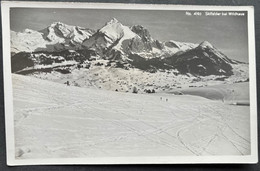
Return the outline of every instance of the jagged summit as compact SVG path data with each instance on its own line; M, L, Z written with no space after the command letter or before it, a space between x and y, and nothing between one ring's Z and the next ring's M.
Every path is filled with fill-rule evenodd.
M74 50L78 49L82 49L82 42L87 39L95 33L95 31L90 29L76 26L68 25L58 21L59 22L54 22L42 30L36 31L30 29L26 29L22 32L17 33L15 32L11 32L11 40L12 46L11 48L13 53L23 52L27 52L46 51L50 52L59 51L70 49Z
M210 48L214 48L212 44L207 41L204 41L200 43L199 46L200 47L201 47L208 48L206 47Z
M146 42L148 42L152 40L151 36L148 30L149 29L147 29L141 25L135 25L131 27L131 30L138 35Z
M121 47L122 43L126 40L129 40L137 36L134 32L132 32L128 26L125 26L118 21L117 19L113 18L108 22L100 29L98 30L96 34L95 34L89 39L83 42L83 45L87 48L95 49L101 52L104 51L101 49L108 48L112 48L116 49L120 51L122 46Z
M101 32L116 31L120 31L123 26L116 18L114 18L112 19L105 24L99 31Z
M57 22L54 22L44 29L40 30L40 32L41 32L46 29L51 29L49 28L54 29L56 28L57 29L63 29L63 30L65 29L72 32L74 30L87 30L92 32L96 32L92 29L86 28L79 26L70 25L59 21L55 21Z
M59 21L57 21L53 22L50 26L63 25L68 25L64 23Z
M44 38L50 41L56 41L61 38L63 39L69 39L75 42L80 43L87 38L93 34L94 32L93 30L77 26L74 26L63 23L59 21L57 22L53 22L51 25L44 29L39 32L42 32L44 34ZM61 40L58 42L64 42L64 40ZM66 41L68 40L65 40Z
M56 38L57 36L60 37L65 38L69 36L70 36L73 31L75 26L71 26L63 23L61 22L55 22L50 25L50 26L46 28L46 30L41 31L44 32L45 36L48 36L49 39L53 41L53 40L58 38Z
M116 18L112 18L111 20L106 23L106 25L117 23L119 23L119 22Z
M98 31L103 33L106 34L110 34L110 32L116 32L120 34L122 32L123 26L116 18L113 18L105 24L105 25Z

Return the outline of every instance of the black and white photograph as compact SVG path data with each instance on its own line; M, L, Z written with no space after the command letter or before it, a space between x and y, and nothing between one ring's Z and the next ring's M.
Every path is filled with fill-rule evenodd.
M254 8L249 6L232 7L218 6L193 6L81 3L27 3L2 2L4 82L5 90L5 107L8 165L55 164L123 164L174 163L257 163L257 123L254 24Z

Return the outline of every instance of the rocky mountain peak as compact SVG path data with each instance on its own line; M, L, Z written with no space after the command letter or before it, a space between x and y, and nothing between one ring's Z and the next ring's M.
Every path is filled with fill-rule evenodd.
M93 35L90 39L84 42L83 43L85 47L90 48L101 49L99 50L103 51L102 48L116 48L120 49L123 41L131 39L136 36L136 34L130 30L131 29L127 26L125 26L118 21L118 20L114 18L108 22L100 29L99 29L97 33Z
M119 22L116 18L112 18L111 20L106 23L106 25L115 24L115 23L119 23Z
M204 41L200 43L199 46L199 47L208 48L214 48L212 44L207 41Z
M59 21L56 22L54 22L49 26L55 27L53 26L63 25L67 25Z
M148 42L152 40L151 36L148 30L149 29L147 29L144 27L140 25L135 25L131 27L131 30L142 38L143 41Z
M113 18L105 24L105 25L98 31L103 33L105 34L109 34L109 32L116 32L120 34L122 32L123 26L116 18Z

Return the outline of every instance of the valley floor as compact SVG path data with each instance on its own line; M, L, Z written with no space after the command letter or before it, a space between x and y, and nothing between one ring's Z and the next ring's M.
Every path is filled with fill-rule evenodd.
M218 100L224 102L222 103L231 104L237 104L235 103L241 104L248 105L250 104L249 95L249 82L242 82L240 83L226 84L210 85L212 86L202 87L197 87L183 88L179 90L170 91L166 91L169 93L176 94L182 94L198 96L213 100Z
M31 77L13 74L14 106L14 114L16 158L21 159L50 158L87 157L109 157L132 156L165 156L188 155L250 155L250 119L249 106L238 106L225 104L221 101L214 101L199 96L185 95L179 96L165 93L145 94L139 94L125 93L96 89L80 88L38 79Z

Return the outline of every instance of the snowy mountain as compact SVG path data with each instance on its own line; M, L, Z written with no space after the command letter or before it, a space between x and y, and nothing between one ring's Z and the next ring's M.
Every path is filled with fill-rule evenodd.
M33 52L37 50L39 48L46 48L46 43L47 43L43 38L42 33L40 33L40 32L28 29L26 29L22 32L17 32L11 31L11 51L13 54L21 52Z
M118 59L126 61L130 53L131 54L137 54L143 58L149 59L159 57L161 58L167 56L172 55L180 51L184 51L188 50L198 45L195 44L170 41L168 42L161 42L158 40L154 40L151 36L148 30L144 27L140 25L135 25L131 27L125 26L118 21L118 20L114 18L108 22L91 37L83 42L83 44L87 49L91 49L96 51L100 56L106 59L111 59L118 60Z
M112 58L116 59L117 54L121 56L124 52L127 45L127 43L126 42L137 36L136 34L131 31L129 27L122 25L119 21L114 18L112 20L108 22L100 29L90 38L84 41L83 44L86 48L94 50L101 56L107 58Z
M172 65L182 73L188 73L201 75L205 76L206 75L225 75L229 76L233 74L232 69L232 64L236 64L239 62L234 60L230 59L214 47L209 42L205 41L195 48L194 48L183 53L177 54L174 55L166 59L168 64Z
M45 51L49 52L60 51L68 49L72 49L74 50L78 49L82 49L82 43L84 40L89 38L94 32L93 30L76 26L71 26L60 22L56 22L45 28L43 30L37 31L27 29L23 32L19 32L17 33L13 31L11 31L11 53L28 52Z
M161 42L152 38L148 30L144 27L140 25L135 25L131 27L126 26L120 23L117 19L113 18L112 20L106 23L103 27L96 31L89 29L76 26L72 26L59 22L55 22L43 30L37 31L27 29L22 32L17 32L11 31L11 50L12 54L23 52L50 52L66 50L70 50L91 49L96 51L101 57L111 59L126 59L128 54L132 53L137 54L145 58L163 57L175 54L176 52L188 50L197 46L197 44L177 42L175 41Z
M140 25L136 25L129 27L124 25L114 18L96 31L76 26L71 26L58 22L53 23L48 27L40 31L35 31L27 29L22 33L11 32L11 48L14 55L12 55L12 72L52 80L63 83L69 80L79 86L86 87L91 86L113 90L129 91L132 87L137 87L141 90L152 89L162 90L170 89L175 86L182 85L193 86L195 82L212 81L218 84L218 81L239 82L248 80L248 65L238 61L230 59L210 43L206 41L197 44L184 42L170 41L163 42L153 39L147 28ZM141 74L141 76L133 73Z

